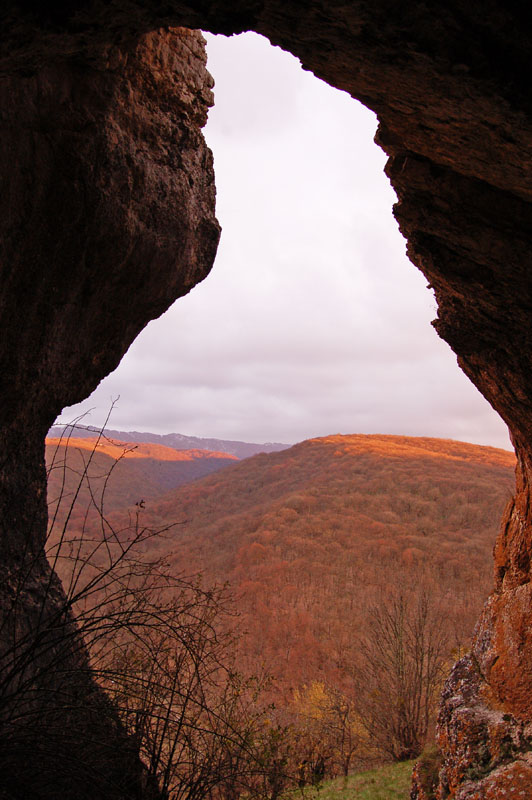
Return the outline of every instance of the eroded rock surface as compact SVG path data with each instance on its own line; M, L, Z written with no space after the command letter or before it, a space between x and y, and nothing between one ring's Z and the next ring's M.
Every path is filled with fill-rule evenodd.
M0 344L1 393L0 416L0 562L1 591L0 658L4 658L0 688L1 784L19 798L48 797L46 786L64 798L135 797L148 792L131 747L87 674L86 656L74 634L63 592L42 555L47 525L43 437L62 406L86 396L119 361L141 328L209 273L220 232L214 216L215 195L211 155L200 133L212 98L210 77L206 71L203 38L194 31L149 32L127 46L108 46L93 50L91 63L74 59L43 63L32 74L4 76L0 88L1 255ZM83 709L83 713L66 712L71 707ZM25 764L30 751L32 768Z
M507 513L496 552L497 586L480 622L471 659L455 668L445 692L440 719L440 742L444 758L438 797L493 798L512 788L532 796L528 727L532 722L530 565L531 527L529 493L532 458L532 284L529 277L532 183L532 99L529 89L532 11L520 2L456 3L319 0L156 3L138 0L85 3L81 11L58 0L45 6L24 0L3 5L0 72L4 75L2 101L2 301L3 437L3 536L9 562L24 536L39 546L43 523L42 436L60 408L84 397L115 364L142 326L208 271L217 240L210 159L198 134L209 96L196 34L149 33L165 26L201 27L221 33L253 29L297 55L308 69L375 109L381 122L378 140L389 155L387 171L400 199L395 211L412 259L434 287L439 308L436 328L457 353L460 365L510 426L520 463L515 501ZM18 448L22 424L35 438ZM34 521L30 534L24 520L29 513Z

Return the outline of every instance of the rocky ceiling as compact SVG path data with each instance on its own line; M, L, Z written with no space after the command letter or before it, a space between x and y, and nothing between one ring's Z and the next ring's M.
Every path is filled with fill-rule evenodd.
M532 7L522 2L404 0L253 0L184 2L147 0L96 0L81 5L59 0L6 0L0 11L0 126L1 326L0 361L2 372L0 500L4 563L19 559L22 540L41 547L45 520L42 438L60 409L84 398L117 363L141 328L210 271L220 233L214 215L214 187L211 157L200 133L211 98L211 82L206 72L201 37L187 29L201 28L227 34L253 29L299 57L304 67L372 108L381 120L377 140L389 156L387 172L400 200L394 210L413 261L434 288L438 304L437 330L456 352L461 367L509 425L519 457L516 495L506 512L496 551L496 586L479 625L472 654L454 668L443 697L439 737L444 759L438 796L490 800L513 788L532 797L532 598L530 593L532 429L532 283L529 272L532 219L532 100L529 63L532 50Z

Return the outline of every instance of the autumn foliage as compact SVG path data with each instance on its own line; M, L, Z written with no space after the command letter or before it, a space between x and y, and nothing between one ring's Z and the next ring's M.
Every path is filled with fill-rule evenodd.
M133 512L141 514L143 526L166 532L143 545L151 558L163 558L174 575L202 573L204 586L228 582L234 595L242 634L234 643L236 663L242 674L271 674L275 688L269 696L277 707L269 722L279 773L270 780L284 785L281 772L290 766L292 780L307 783L326 773L344 774L360 763L378 757L403 758L418 754L433 725L435 700L443 678L443 669L467 644L475 620L491 586L491 554L500 513L511 492L515 457L506 451L437 439L352 435L309 440L282 452L258 455L165 493L153 492L149 480L129 481L127 493L114 490L111 478L99 487L96 500L87 489L72 521L97 537L105 500L106 521L116 530L127 530ZM399 625L399 640L393 640L393 624ZM418 670L418 686L413 684L412 671ZM411 655L420 646L419 661ZM385 664L396 658L387 674ZM111 458L112 451L96 454Z
M407 595L421 585L428 594L438 600L439 615L447 621L455 646L468 639L481 605L491 587L491 553L502 508L511 493L514 457L505 451L442 440L384 436L340 436L308 441L282 452L254 457L146 503L144 519L151 527L162 527L178 519L187 522L155 544L177 571L201 571L207 581L229 582L237 596L244 627L249 633L243 658L247 663L263 663L281 680L287 691L321 677L332 683L344 680L346 663L368 624L368 610L396 589ZM125 512L112 518L124 522Z

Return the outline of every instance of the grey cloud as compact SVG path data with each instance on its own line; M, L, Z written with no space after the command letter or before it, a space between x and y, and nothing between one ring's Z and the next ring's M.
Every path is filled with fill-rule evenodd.
M383 174L384 155L372 142L376 117L345 96L295 67L293 59L254 35L229 39L210 37L210 68L216 77L216 107L212 112L206 135L214 152L218 191L218 213L223 226L222 244L212 274L164 316L150 324L124 358L121 365L80 408L96 407L89 422L100 423L113 397L121 398L112 416L112 427L253 440L293 441L336 432L370 432L441 436L509 447L505 426L456 366L455 356L429 326L437 311L422 275L405 259L405 244L390 213L395 196ZM74 416L81 408L65 410L64 419Z

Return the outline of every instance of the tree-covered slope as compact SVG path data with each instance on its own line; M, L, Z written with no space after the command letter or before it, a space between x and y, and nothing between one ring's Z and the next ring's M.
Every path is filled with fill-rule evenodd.
M320 678L341 682L347 662L352 662L367 631L370 609L400 594L411 597L425 591L454 644L466 642L481 605L491 586L491 555L501 511L511 492L514 458L510 452L445 440L401 437L351 435L309 440L282 452L259 455L147 502L142 514L143 524L156 529L183 522L150 545L154 553L167 555L175 571L203 571L206 581L230 582L235 592L243 626L249 633L242 647L242 663L263 664L290 686ZM125 513L110 515L117 528L128 524Z

